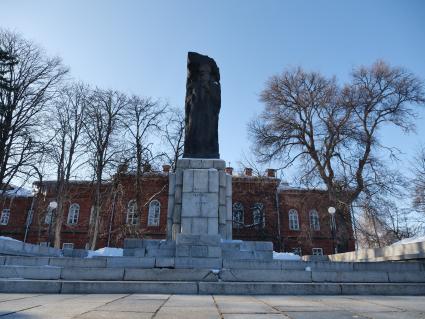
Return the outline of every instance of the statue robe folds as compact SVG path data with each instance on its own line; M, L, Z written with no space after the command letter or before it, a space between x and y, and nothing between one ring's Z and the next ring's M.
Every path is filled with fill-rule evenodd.
M219 69L213 59L193 52L188 52L188 72L186 88L185 113L185 129L184 158L219 158L218 129L218 121L221 104L221 94Z

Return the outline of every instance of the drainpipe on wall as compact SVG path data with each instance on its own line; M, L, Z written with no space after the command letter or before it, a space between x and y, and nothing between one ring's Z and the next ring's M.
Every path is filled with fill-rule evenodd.
M279 244L279 249L282 250L282 244L281 231L280 220L279 203L278 186L276 188L275 195L276 205L277 219Z
M30 209L27 214L25 231L23 243L24 242L25 244L27 237L30 225L32 222L33 217L34 213L33 211L34 207L35 198L35 194L33 194L33 196L31 204ZM32 216L29 215L31 214Z
M111 246L110 245L111 236L112 230L112 226L114 218L115 212L116 201L116 197L118 189L119 188L114 186L114 192L112 206L111 216L109 222L108 236L107 247Z

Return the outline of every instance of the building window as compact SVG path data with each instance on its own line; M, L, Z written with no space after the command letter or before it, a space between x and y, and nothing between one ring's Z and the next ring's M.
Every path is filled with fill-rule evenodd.
M47 224L51 224L54 220L54 214L56 209L51 208L50 203L49 204L48 208L47 206L47 211L45 217L44 223Z
M70 204L67 222L69 225L74 225L78 223L79 214L80 208L79 204L75 203L74 202L71 206Z
M139 218L137 210L137 204L135 200L131 200L128 204L127 213L126 223L130 225L135 225L139 224Z
M160 202L157 200L152 200L149 205L148 222L148 226L159 226L160 220Z
M300 229L299 224L299 220L298 213L295 209L291 209L290 211L289 209L289 229L292 230L298 230Z
M74 249L74 243L63 243L63 245L62 249Z
M1 214L0 221L0 225L7 225L9 221L10 215L10 209L3 209L3 210Z
M233 204L232 210L233 228L242 228L244 224L244 210L243 205L239 202L237 202Z
M264 205L261 203L255 203L252 209L253 218L253 222L254 226L258 226L262 228L266 227L265 226L265 222Z
M310 223L310 227L311 229L316 231L320 230L319 216L317 210L314 209L309 212Z
M297 247L293 249L292 252L297 255L300 256L302 256L302 251L301 247Z
M323 255L323 249L321 248L313 248L312 250L312 254L315 255Z

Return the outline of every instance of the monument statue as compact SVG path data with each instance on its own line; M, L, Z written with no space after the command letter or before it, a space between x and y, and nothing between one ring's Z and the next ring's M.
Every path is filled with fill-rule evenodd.
M186 87L185 112L185 129L184 158L208 158L219 159L218 129L218 120L221 103L221 94L219 69L213 58L193 52L189 52L187 66L188 71Z

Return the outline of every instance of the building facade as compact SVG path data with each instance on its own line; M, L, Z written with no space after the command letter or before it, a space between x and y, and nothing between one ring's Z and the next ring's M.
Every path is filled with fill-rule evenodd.
M264 177L252 176L252 170L247 168L243 175L232 175L233 239L273 241L275 251L295 252L302 255L321 254L330 254L335 251L344 252L354 250L354 242L349 211L337 211L334 224L327 209L332 205L325 191L290 188L275 177L275 171L270 169ZM163 172L146 172L139 180L137 193L135 175L128 172L120 172L109 182L102 185L102 204L100 216L100 228L97 247L122 247L124 238L142 238L165 239L168 207L168 178L169 166L165 165ZM55 201L57 183L53 181L34 184L33 196L3 196L0 206L0 236L6 236L44 245L53 242L55 218L55 209L51 203ZM94 185L88 181L72 181L69 186L66 196L61 234L61 247L86 248L89 241L90 225L93 221L93 207ZM232 174L232 168L226 168L227 173ZM332 232L331 225L337 225Z

